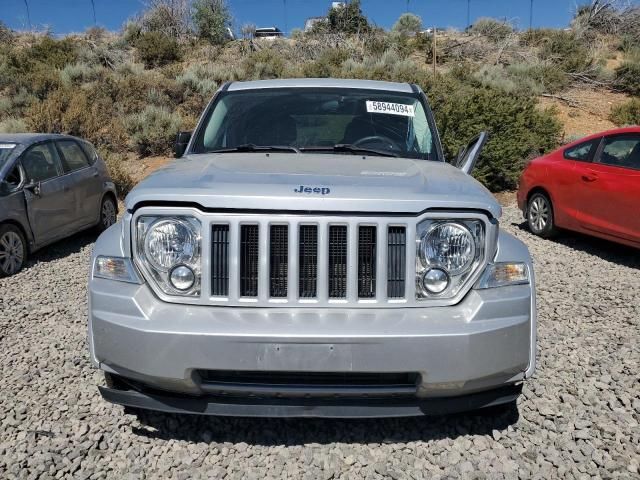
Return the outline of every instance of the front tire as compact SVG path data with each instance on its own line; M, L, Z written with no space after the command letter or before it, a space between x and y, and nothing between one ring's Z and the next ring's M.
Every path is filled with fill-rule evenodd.
M552 203L547 195L538 191L530 197L527 207L527 220L529 228L532 233L543 238L548 238L552 237L558 232L555 224Z
M116 223L117 217L117 207L113 198L109 194L103 198L101 205L100 212L100 220L97 227L99 232L105 231L107 229L111 226Z
M26 241L20 229L13 225L8 224L0 226L0 277L6 277L18 273L23 267L26 261L27 255L27 246Z

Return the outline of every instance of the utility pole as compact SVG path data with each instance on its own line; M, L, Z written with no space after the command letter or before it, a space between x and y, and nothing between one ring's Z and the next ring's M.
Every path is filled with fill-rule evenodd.
M406 0L406 13L409 13L409 6L410 0Z
M533 1L535 0L530 0L530 17L529 28L531 31L532 27L533 11Z
M92 9L93 13L93 17L94 25L95 27L97 24L96 16L95 5L95 1L93 0L91 0Z
M288 30L288 20L287 11L286 0L283 0L284 10L284 17L285 31L284 36L287 36Z
M26 7L27 17L29 28L31 31L32 29L32 25L31 21L29 7L28 2L29 1L25 0L24 1Z
M437 33L437 29L434 25L433 30L433 74L435 78L436 73L437 59L437 43L436 39Z
M467 23L467 28L470 27L470 4L471 0L467 0L467 20L466 25Z

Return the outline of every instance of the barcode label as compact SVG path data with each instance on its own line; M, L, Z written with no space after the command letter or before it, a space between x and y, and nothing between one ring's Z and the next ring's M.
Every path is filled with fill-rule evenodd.
M366 109L368 113L380 113L398 115L412 117L416 116L415 115L414 109L413 105L408 105L388 102L372 101L366 101Z

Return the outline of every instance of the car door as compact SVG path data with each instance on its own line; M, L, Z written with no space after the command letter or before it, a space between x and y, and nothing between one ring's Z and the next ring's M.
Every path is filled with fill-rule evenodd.
M637 210L640 206L640 133L607 136L599 148L594 161L584 173L583 200L581 223L585 228L613 236L640 242L640 214Z
M547 176L550 186L556 223L566 228L574 228L578 225L581 214L581 207L584 201L581 189L583 185L582 177L591 164L601 138L592 139L567 147L556 156L555 160L550 164Z
M34 241L37 247L55 240L68 234L72 231L74 218L73 206L70 200L70 191L62 174L62 168L57 150L50 140L30 147L22 154L20 160L26 179L23 190L27 207L27 214L30 226L34 236Z
M60 154L63 170L70 188L75 211L74 215L78 227L88 226L98 222L102 190L102 181L96 168L87 156L78 142L72 139L55 141Z

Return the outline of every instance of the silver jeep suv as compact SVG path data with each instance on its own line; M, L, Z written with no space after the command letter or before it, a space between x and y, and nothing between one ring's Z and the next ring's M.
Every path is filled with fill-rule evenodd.
M89 342L93 364L105 372L106 386L99 389L106 400L135 408L217 415L363 417L433 414L513 403L535 368L536 321L533 270L529 252L521 242L499 229L500 207L491 194L469 175L485 140L481 133L451 165L445 162L433 117L423 92L415 85L353 80L307 79L241 82L224 85L209 103L193 134L181 133L176 140L177 161L148 177L127 196L125 218L102 234L95 245L89 289Z

